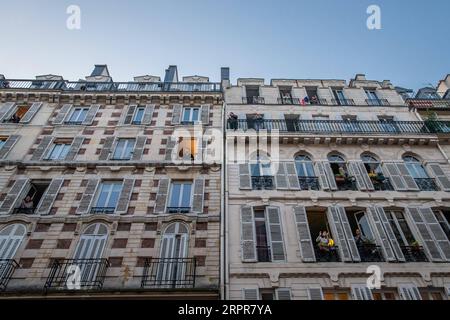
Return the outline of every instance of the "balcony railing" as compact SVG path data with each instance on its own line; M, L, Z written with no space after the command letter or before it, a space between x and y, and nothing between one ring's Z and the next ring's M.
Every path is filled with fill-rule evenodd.
M265 104L265 99L263 97L257 96L254 96L250 97L245 97L242 99L244 104Z
M407 263L408 262L428 262L428 260L424 251L423 247L419 246L401 246L401 249Z
M191 288L195 288L196 272L196 262L195 258L150 258L145 260L144 266L144 270L141 282L141 288L147 288Z
M390 178L385 178L381 180L379 179L371 179L373 185L375 190L378 191L394 191L394 189L389 179Z
M332 105L341 106L355 106L355 103L353 99L332 99L331 101Z
M304 99L294 98L285 97L283 98L277 98L277 100L278 104L287 105L328 105L328 103L326 99L317 99L319 98L313 99L308 99L307 103Z
M434 179L430 178L414 178L415 181L421 191L439 191L439 189Z
M257 245L256 247L258 262L271 262L271 250L270 246L261 246Z
M388 100L386 99L366 99L366 103L370 106L390 106L390 104Z
M409 99L408 98L407 103L410 107L421 109L434 109L432 108L441 109L450 109L450 99Z
M305 177L299 176L298 178L301 190L316 190L314 191L320 190L320 188L319 179L316 177Z
M252 176L251 178L252 182L252 186L253 190L273 190L275 187L274 181L274 177L272 176Z
M65 289L69 290L86 289L101 289L103 285L106 273L109 266L109 261L106 259L66 259L64 260L56 260L51 264L50 272L45 284L45 289Z
M384 121L358 120L353 121L339 120L291 120L263 119L259 120L245 119L238 119L236 128L245 131L250 129L265 130L278 130L282 132L293 132L315 134L378 134L399 135L407 133L420 135L438 133L444 132L442 128L446 127L450 129L450 121L435 121L431 122L415 121L392 121L388 122ZM228 121L228 129L233 129L233 122Z
M287 105L300 105L301 100L297 98L287 97L278 97L277 100L278 104Z
M361 260L361 262L383 262L384 260L381 249L381 247L371 244L363 244L357 246L358 250Z
M22 208L18 207L20 208L14 208L12 213L15 214L25 214L30 215L34 214L36 208Z
M221 92L222 88L220 83L192 83L180 82L174 83L152 82L92 82L82 81L76 82L61 80L46 81L6 79L8 80L0 80L0 89L20 89L43 90L75 91L106 92L110 91L113 92Z
M69 125L82 125L83 121L77 121L79 120L75 121L72 121L68 120L70 121L65 121L64 124Z
M168 213L189 213L191 211L191 207L170 207L172 206L166 208L166 209Z
M358 190L355 178L350 176L346 177L344 177L336 176L335 179L337 187L339 191L354 191Z
M18 263L15 260L11 259L0 259L0 291L4 291L15 270L15 269L19 267Z
M336 246L324 248L319 248L319 246L315 245L314 248L316 260L318 262L340 262L340 259L338 251L338 247Z
M90 213L93 214L113 214L115 211L115 207L93 207L90 209Z

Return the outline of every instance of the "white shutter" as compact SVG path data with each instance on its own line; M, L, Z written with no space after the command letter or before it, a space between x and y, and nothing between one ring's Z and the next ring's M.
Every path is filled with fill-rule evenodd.
M352 285L351 288L353 300L373 300L373 296L371 291L367 286L363 285Z
M194 180L193 192L192 211L192 212L197 213L203 213L204 205L204 190L205 180L202 178L198 178Z
M400 298L403 300L422 300L420 293L417 287L413 285L401 285L397 288L399 289Z
M369 176L368 175L363 162L359 160L355 161L349 161L348 166L349 171L351 176L355 177L357 185L359 190L364 191L370 190L370 191L374 190L374 188Z
M70 104L64 104L60 109L58 113L55 117L53 121L53 124L62 124L70 111L72 107L72 105Z
M336 206L336 209L339 215L340 220L348 245L353 261L357 262L361 261L358 249L349 223L346 212L344 207L340 206Z
M308 300L324 300L324 298L322 288L318 287L309 287L308 290Z
M259 292L258 288L243 288L242 290L242 294L243 300L259 300Z
M314 164L316 175L318 176L319 182L321 186L321 189L326 191L329 190L330 190L330 184L329 186L327 175L323 166L323 162L319 161Z
M419 208L420 213L422 216L424 222L426 223L431 235L433 236L435 240L437 245L441 252L442 257L447 261L450 261L450 242L442 228L435 215L431 208L427 207L422 207L424 208Z
M45 215L49 214L53 204L64 182L64 178L56 178L51 181L44 194L39 204L36 209L35 213L38 214Z
M43 136L41 139L40 143L36 149L35 149L31 158L32 161L36 161L40 160L46 156L47 155L47 151L49 147L54 139L52 136Z
M241 254L243 262L257 262L256 243L255 224L254 219L254 215L252 207L248 206L242 206L240 215L241 219Z
M138 136L136 139L135 145L133 150L132 159L133 160L137 161L142 159L142 157L144 150L146 144L147 138L146 136Z
M23 198L25 193L28 192L30 184L28 178L17 178L4 199L0 206L0 214L10 214L11 212Z
M146 124L145 125L151 124L152 118L153 118L153 114L155 106L154 104L147 104L145 108L142 120L142 124Z
M172 159L173 150L175 147L177 143L176 139L174 137L170 136L169 136L167 140L165 156L165 160L170 161L174 160L178 158L178 155L175 156L175 159Z
M367 218L372 226L372 231L375 235L376 241L381 246L384 256L387 261L397 261L396 257L393 250L391 246L390 240L385 231L383 223L381 221L375 208L371 207L368 207L366 213Z
M300 190L300 186L297 172L295 164L295 162L286 162L285 165L285 171L286 171L289 188L291 190Z
M2 122L9 114L11 110L15 107L15 103L11 102L5 102L0 108L0 122Z
M251 175L250 165L247 163L242 163L240 164L239 165L239 183L240 187L239 188L243 190L251 190L252 188Z
M124 117L123 115L123 120L120 122L123 124L131 124L133 120L134 115L137 107L137 105L129 105L126 111Z
M84 141L85 137L81 136L76 136L73 140L68 153L67 154L65 158L66 161L71 161L75 160L76 156L77 156L78 152L82 145Z
M450 191L450 180L448 176L445 173L443 169L440 164L435 163L431 163L427 165L427 166L429 170L435 178L442 191Z
M387 217L383 207L376 206L372 208L377 213L377 217L378 217L384 228L385 233L387 237L388 238L394 253L397 260L401 262L405 262L405 258L399 243L395 235L391 225Z
M420 189L416 183L414 179L410 174L405 164L403 163L397 163L396 165L398 169L398 170L402 176L408 189L409 190L416 191L420 191Z
M122 214L126 214L128 210L129 204L133 190L135 179L131 178L125 178L123 181L121 192L115 209L115 213Z
M334 206L329 206L327 212L327 216L333 239L337 245L340 255L342 261L347 262L353 262L352 257L346 240L346 236L341 222L339 216L338 209Z
M174 106L173 104L172 117L172 124L180 124L181 121L182 109L183 108L181 104L175 104Z
M159 182L158 189L155 201L154 209L154 213L165 213L166 211L166 204L168 196L170 181L170 179L164 178L163 178L159 180Z
M108 136L104 141L104 143L99 156L99 160L108 160L110 157L115 139L116 138L112 136Z
M276 300L292 300L291 297L291 290L288 288L278 288L275 290Z
M79 214L88 214L94 197L98 186L100 182L100 179L96 178L92 178L88 180L85 191L81 199L78 207L76 213Z
M32 120L35 115L39 110L41 107L43 103L41 102L34 102L25 114L20 121L20 123L28 123Z
M0 260L4 259L6 260L13 259L15 255L17 250L22 242L26 232L25 226L21 224L11 224L0 230Z
M101 105L92 105L89 109L83 122L81 123L84 125L91 125L97 113L100 106Z
M285 163L283 162L279 162L278 164L278 168L277 172L275 176L276 188L279 190L285 190L289 189L288 181Z
M283 233L281 221L280 211L278 207L272 207L268 206L270 207L266 207L266 219L268 226L270 238L271 248L272 261L285 261L286 257L283 238Z
M208 104L205 104L201 105L201 121L203 125L209 125L209 121L210 105Z
M299 242L300 250L301 257L303 262L315 262L316 260L314 250L314 246L311 237L307 215L306 211L304 206L296 206L293 207Z
M9 153L16 143L20 138L20 135L12 135L8 137L3 146L0 150L0 159L4 159Z
M382 167L383 173L384 171L385 176L389 177L389 180L395 190L400 191L404 191L408 190L408 188L400 172L397 167L396 163L383 163Z

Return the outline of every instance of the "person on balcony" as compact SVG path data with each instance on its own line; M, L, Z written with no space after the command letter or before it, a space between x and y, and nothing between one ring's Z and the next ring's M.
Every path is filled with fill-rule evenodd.
M236 131L238 128L238 116L232 112L230 112L228 119L230 129L232 129Z
M29 196L26 196L24 200L23 198L20 208L20 211L23 213L29 214L33 213L34 205L33 197Z
M255 130L258 131L263 127L263 115L258 113L257 112L254 116L254 120Z
M19 123L20 121L20 117L16 114L14 114L9 120L9 122L14 123Z
M357 246L363 246L368 243L368 239L361 233L360 229L356 229L355 232L356 235L355 235L354 239L356 243Z
M319 235L316 239L316 242L320 251L329 252L334 246L334 242L329 236L328 232L326 231L321 231L320 230Z
M317 105L318 103L318 99L316 95L314 95L311 99L311 104L313 105Z

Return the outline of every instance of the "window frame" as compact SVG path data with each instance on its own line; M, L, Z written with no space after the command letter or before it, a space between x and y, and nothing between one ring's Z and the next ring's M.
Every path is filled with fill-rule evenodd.
M115 145L113 154L112 155L112 159L115 160L129 160L132 158L136 143L136 138L118 138ZM125 140L125 144L122 148L122 150L121 155L117 156L116 154L118 151L119 144L123 142ZM129 151L129 155L128 157L124 156L128 154L125 153L128 148L130 148L130 145L132 145L131 149Z
M50 149L45 157L45 160L64 160L69 152L70 152L71 144L72 143L56 142L54 143L53 143ZM59 156L55 157L53 157L51 156L55 153L55 149L59 147L61 147L61 150L56 154ZM63 155L63 157L60 156Z
M201 107L195 107L188 106L190 107L183 107L181 121L183 123L199 123L201 120ZM195 119L194 120L195 109L197 112L197 118ZM185 119L187 113L189 114L188 119Z
M123 187L123 181L117 180L103 180L105 181L100 181L98 188L96 192L95 198L93 202L94 206L92 207L101 208L114 208L114 211L116 207L117 207ZM113 189L109 190L108 191L107 196L105 201L105 205L101 206L99 205L100 195L101 197L103 186L106 184L110 184L112 189L114 185L120 185L120 190L118 190L118 194L115 205L113 206L106 206L109 202L112 194L114 190Z
M75 123L83 123L85 120L89 111L89 107L79 106L75 106L77 107L73 107L73 108L71 111L67 121L64 122ZM78 115L76 119L72 119L77 110L80 110ZM84 113L84 118L80 120L80 116L83 115Z
M171 181L169 191L168 203L167 207L169 208L189 208L189 211L193 210L192 209L193 202L194 182L190 180L174 180L176 181ZM186 206L182 206L183 203L184 191L186 185L190 185L189 204L187 207ZM172 198L174 195L174 186L177 185L181 185L179 195L178 194L177 206L172 206Z

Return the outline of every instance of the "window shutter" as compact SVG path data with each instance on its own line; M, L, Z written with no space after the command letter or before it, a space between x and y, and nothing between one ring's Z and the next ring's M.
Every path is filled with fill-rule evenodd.
M0 159L5 159L6 157L19 139L20 139L20 135L12 135L8 137L3 146L0 150Z
M444 169L439 164L435 163L431 163L426 166L430 169L429 170L435 178L437 182L443 191L450 191L450 181L449 177L445 174Z
M242 288L243 296L243 300L259 300L259 292L258 288L244 288L243 290Z
M450 261L450 242L447 237L431 208L427 207L422 207L424 208L419 208L420 213L422 216L423 220L427 225L431 235L434 237L437 244L441 251L443 257L446 261Z
M293 207L295 219L295 223L296 223L299 241L300 248L300 252L303 262L315 262L316 260L314 250L314 246L311 237L307 215L306 211L304 206L297 206Z
M286 169L285 163L283 162L278 162L278 169L276 175L275 174L276 189L281 190L285 190L289 189L288 183L288 179Z
M275 291L277 301L278 300L291 300L291 290L288 288L277 288Z
M371 291L367 286L363 285L352 285L351 289L352 293L353 300L373 300L373 296Z
M25 114L20 121L20 123L28 123L32 120L35 115L39 110L41 107L43 103L41 102L34 102L29 109Z
M146 136L138 136L135 144L132 156L132 160L136 160L135 161L143 159L142 158L142 157L147 138Z
M174 106L173 104L172 117L172 124L180 124L181 120L182 106L181 104L175 104Z
M353 261L358 262L360 262L360 257L359 252L357 248L353 233L351 229L350 223L349 223L346 212L344 207L340 206L336 206L336 208L339 214L340 221L341 221L348 245Z
M164 178L159 180L158 192L157 193L155 201L154 213L165 213L166 209L166 205L168 194L170 182L170 179Z
M151 123L153 116L153 114L155 106L154 104L147 104L145 108L144 113L142 120L142 124L146 124L147 125Z
M243 163L239 164L239 183L240 187L239 188L243 190L250 190L252 189L252 185L250 172L250 168L248 163Z
M0 206L0 214L9 214L16 206L18 202L22 200L23 193L28 191L29 182L29 178L18 178L14 183L7 194L2 203Z
M324 169L323 164L321 161L319 161L314 164L316 174L318 177L321 187L322 190L330 190L330 186L328 182L327 176Z
M280 211L278 207L270 207L270 206L266 208L267 221L270 233L271 252L272 256L272 261L286 261L286 256L284 246L282 226L281 222Z
M324 300L322 288L319 287L315 288L312 287L308 288L308 299L311 300Z
M54 202L55 201L60 189L64 183L64 179L60 178L56 178L51 180L51 182L47 188L35 212L36 214L45 215L49 214L51 209Z
M391 247L395 256L398 261L405 262L405 258L402 251L399 243L396 238L390 223L387 218L386 214L383 208L384 207L374 206L376 207L372 207L372 211L377 214L377 216L383 227L385 234L391 245ZM387 254L385 254L385 257L387 257Z
M342 261L347 262L352 262L353 260L346 240L346 236L341 222L339 216L338 209L334 206L330 206L327 211L327 215L328 221L333 237L333 239L337 245L340 255Z
M397 167L404 180L408 190L416 191L420 191L420 189L417 185L414 179L410 174L405 164L403 163L396 163Z
M385 163L382 165L382 169L385 175L390 178L390 182L396 191L404 191L408 190L407 186L400 172L397 167L396 163Z
M331 190L338 190L334 174L331 167L329 162L327 161L323 161L323 167Z
M137 107L137 105L129 105L126 112L124 117L123 118L123 124L131 124L133 119L133 117Z
M83 142L85 138L86 137L80 136L76 136L73 140L70 148L65 158L66 161L74 161Z
M204 104L202 105L201 106L201 121L203 125L208 125L209 123L209 119L210 105L208 104Z
M90 179L89 179L84 193L81 199L78 207L76 213L79 214L88 214L95 194L98 186L100 182L100 179L94 178Z
M195 213L203 213L204 201L204 186L205 182L203 178L198 178L194 180L193 200L192 211Z
M41 139L41 141L37 148L35 149L31 158L32 161L38 161L42 159L46 154L46 152L48 148L53 140L53 137L51 136L43 136Z
M125 214L127 213L130 200L134 185L135 180L132 178L125 178L122 185L122 188L118 201L115 211L115 213L121 214Z
M10 112L15 105L15 103L11 102L7 102L3 104L0 109L0 121L1 123L4 119Z
M373 184L372 183L369 177L362 161L349 161L348 166L349 171L351 176L355 177L357 185L359 190L363 191L374 190Z
M206 151L207 142L206 137L201 136L196 139L196 152L195 157L194 159L195 163L202 163L203 159L203 156Z
M101 105L91 105L82 124L85 125L91 125L95 117L100 106Z
M419 235L422 240L421 242L427 254L431 261L437 262L441 262L444 260L442 256L439 248L437 243L435 239L428 228L426 223L423 218L419 209L415 207L407 207L406 210L408 214L405 217L411 219L413 225L415 225Z
M165 160L170 161L176 160L175 159L178 157L174 157L176 158L174 159L172 159L173 148L174 149L177 143L176 144L176 140L174 137L170 136L167 141L165 157Z
M295 162L286 162L285 164L287 176L289 187L290 190L301 190L296 169Z
M241 246L242 262L257 262L256 247L254 215L252 207L248 206L241 206Z
M422 300L420 293L417 287L413 285L402 285L397 289L399 289L399 293L402 300Z
M61 108L58 113L55 117L53 121L53 124L62 124L70 111L72 107L72 105L70 104L64 104Z
M381 245L384 256L388 262L397 261L397 260L391 246L390 240L387 235L385 231L384 226L380 219L376 210L374 207L367 207L366 214L368 219L373 227L371 229L375 236L377 243Z
M108 160L110 157L111 152L115 139L115 137L106 137L105 141L104 142L103 147L101 151L99 156L99 160Z

